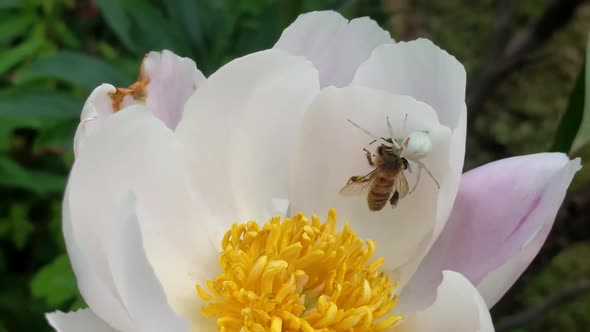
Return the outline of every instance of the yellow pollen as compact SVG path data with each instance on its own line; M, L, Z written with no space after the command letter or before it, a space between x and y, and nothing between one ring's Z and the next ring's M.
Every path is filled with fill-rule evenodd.
M383 263L383 258L372 259L376 246L375 241L359 239L346 222L342 231L336 231L336 212L331 208L326 222L322 224L315 214L311 221L301 214L283 220L279 217L274 217L260 228L256 222L233 225L223 238L219 264L224 272L206 283L206 288L200 285L195 286L198 296L207 303L201 310L206 317L215 317L220 331L236 332L257 331L271 332L292 331L375 331L387 330L401 320L403 316L391 314L397 299L394 293L397 284L391 281L388 275L379 271Z

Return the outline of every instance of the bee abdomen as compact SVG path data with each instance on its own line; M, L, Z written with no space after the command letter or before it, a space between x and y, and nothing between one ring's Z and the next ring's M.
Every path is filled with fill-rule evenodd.
M379 176L372 185L369 192L367 196L367 200L368 204L370 210L374 211L378 211L382 209L388 202L390 197L393 190L394 179L387 177L383 176Z

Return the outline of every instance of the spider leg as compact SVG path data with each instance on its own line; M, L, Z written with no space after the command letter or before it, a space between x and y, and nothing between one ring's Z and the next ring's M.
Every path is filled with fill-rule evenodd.
M440 185L439 183L431 172L426 166L423 162L419 161L415 161L415 162L420 168L421 169L423 168L427 173L430 177L435 183L438 189L440 189Z
M404 135L406 132L407 120L408 114L406 113L405 115L403 129Z
M369 131L363 128L362 127L351 120L349 119L347 119L348 122L359 129L372 138L376 140L378 139L378 137Z
M402 147L401 146L396 140L394 134L393 129L389 120L389 117L386 117L386 120L388 129L392 143L394 148L401 151Z
M419 167L418 170L417 177L415 182L412 188L408 194L412 194L415 190L416 189L421 177L422 169L424 167Z

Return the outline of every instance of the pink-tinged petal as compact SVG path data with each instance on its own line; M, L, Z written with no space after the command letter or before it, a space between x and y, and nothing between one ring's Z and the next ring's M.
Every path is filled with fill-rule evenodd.
M548 223L535 237L534 241L537 245L528 245L518 254L512 257L498 268L488 273L477 286L479 291L486 302L489 308L496 304L518 279L534 258L547 237L552 227L552 223Z
M474 286L465 277L458 273L451 271L443 271L444 278L436 293L436 299L432 305L425 309L408 315L406 320L401 323L396 331L401 332L431 332L435 331L448 332L493 332L494 329L489 311L483 299Z
M294 23L284 30L279 40L273 47L293 54L304 56L311 61L320 73L320 81L322 87L333 85L339 87L347 86L351 81L359 65L367 59L375 48L382 44L393 42L388 32L380 28L376 22L367 17L360 18L349 21L336 12L329 11L307 13L300 15Z
M116 111L135 104L144 104L161 120L172 130L176 127L182 116L184 104L205 78L203 74L198 70L194 61L188 58L182 58L169 51L165 50L161 52L150 52L143 59L138 80L127 88L119 88L111 97Z
M144 72L150 80L146 87L146 104L150 110L170 128L175 129L182 116L184 104L205 78L203 74L198 70L194 61L188 58L182 58L169 51L165 50L161 52L150 52L144 60L143 67Z
M184 104L192 94L205 79L192 60L187 58L182 58L169 51L165 50L161 52L151 52L146 55L143 60L138 80L127 88L116 88L109 84L103 84L96 88L87 99L81 114L81 121L76 132L74 140L74 152L77 154L88 135L97 130L106 118L127 107L138 104L144 105L169 128L175 129L182 116Z
M581 167L579 158L568 162L561 172L555 175L545 191L545 197L543 197L535 211L531 211L529 215L529 220L535 220L540 225L540 229L535 230L522 247L507 261L494 270L486 274L477 287L490 308L499 301L502 296L506 293L529 265L544 244L552 228L558 208L563 200L568 187L574 175Z
M74 312L65 313L58 311L46 314L46 317L50 325L54 328L56 332L78 332L82 331L89 332L116 332L118 331L98 317L91 309L81 309Z
M466 276L471 282L479 287L485 277L490 276L482 292L490 308L499 299L525 269L537 253L551 228L558 210L574 175L580 168L580 159L572 160L562 153L542 153L510 158L494 162L475 169L463 175L458 195L447 225L424 260L411 283L404 291L413 295L405 297L413 301L405 305L422 307L432 301L431 290L440 283L442 271L447 269L456 271Z

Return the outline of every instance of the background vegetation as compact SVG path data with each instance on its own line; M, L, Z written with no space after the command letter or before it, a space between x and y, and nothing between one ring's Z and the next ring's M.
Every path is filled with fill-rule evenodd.
M71 144L83 102L93 88L103 82L125 87L135 80L142 55L151 50L170 49L181 55L193 58L206 75L236 56L272 46L284 28L302 12L319 9L335 9L349 18L369 15L391 32L396 40L406 40L421 36L430 38L465 64L468 71L469 136L466 169L507 156L545 151L553 149L590 157L590 148L586 143L590 130L578 132L583 115L586 87L583 66L590 25L590 6L583 0L456 0L438 1L416 0L174 0L124 0L0 0L0 331L49 331L42 313L56 309L67 310L83 306L64 248L60 225L60 206L67 174L73 159ZM554 231L540 254L518 283L492 311L499 331L590 331L590 226L590 168L586 167L578 177L559 214ZM584 119L586 128L590 128L589 113ZM576 136L575 151L569 148Z

